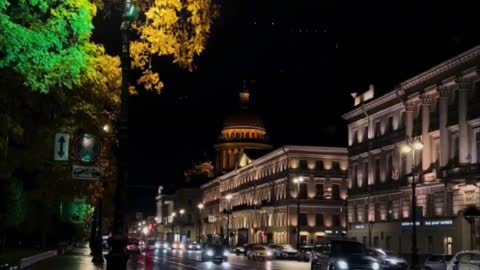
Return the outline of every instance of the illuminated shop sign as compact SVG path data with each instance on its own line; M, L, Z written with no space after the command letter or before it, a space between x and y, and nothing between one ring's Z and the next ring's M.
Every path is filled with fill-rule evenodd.
M365 229L365 225L361 224L356 224L358 225L354 225L354 229L358 230Z
M423 224L421 224L418 220L416 223L417 226L423 225L424 226L442 226L453 225L453 220L449 219L447 220L428 220L423 222ZM401 225L403 227L408 227L413 225L413 222L402 222Z

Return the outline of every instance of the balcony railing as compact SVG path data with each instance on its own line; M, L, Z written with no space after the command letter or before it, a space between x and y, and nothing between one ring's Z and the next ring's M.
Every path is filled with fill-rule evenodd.
M368 144L371 144L371 150L379 148L397 143L401 141L405 140L405 128L401 128L394 131L388 132L383 135L368 140L361 143L354 144L351 146L349 148L350 155L357 155L368 151Z
M468 181L472 180L473 181L477 181L480 176L480 166L479 162L474 164L456 165L451 165L450 167L440 168L439 171L438 177L445 180L454 180L465 179Z

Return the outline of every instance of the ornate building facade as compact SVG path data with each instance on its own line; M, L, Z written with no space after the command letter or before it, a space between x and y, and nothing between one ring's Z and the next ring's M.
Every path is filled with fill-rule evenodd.
M476 47L402 83L394 90L382 96L368 100L359 101L363 96L356 96L356 108L342 116L348 121L349 167L350 174L348 215L349 229L348 235L368 245L406 254L411 253L411 206L412 194L411 190L412 172L419 172L416 178L416 196L418 224L417 231L417 244L420 254L442 253L451 254L464 249L477 249L476 241L470 233L471 227L462 215L462 211L469 205L480 206L480 197L477 185L480 172L480 96L479 80L480 47ZM414 165L412 155L402 153L401 149L406 143L406 138L418 138L423 144L423 150L416 151L417 157Z
M321 237L341 235L345 233L346 219L345 204L347 196L347 170L348 166L347 149L339 148L304 146L286 146L253 160L245 152L240 156L236 169L218 177L202 186L202 202L205 206L202 212L202 234L209 236L220 235L229 236L230 245L249 243L284 243L297 244L297 224L300 224L300 241L304 243L313 243ZM292 182L300 177L304 180L301 184ZM297 213L297 202L301 211Z

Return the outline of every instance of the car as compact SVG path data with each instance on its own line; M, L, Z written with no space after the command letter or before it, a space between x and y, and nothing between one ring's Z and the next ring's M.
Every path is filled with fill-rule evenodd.
M185 250L185 244L182 242L173 242L171 245L171 249L174 250Z
M307 262L310 261L311 257L311 254L314 248L313 246L301 246L298 251L296 257L298 261L303 261Z
M164 249L168 249L169 247L169 246L168 242L164 241L156 241L154 245L155 250Z
M228 260L229 252L227 247L221 245L215 244L217 245L206 245L204 249L202 250L201 259L202 262L211 261L215 263L220 263L229 261Z
M447 266L447 270L467 270L480 269L480 251L478 250L467 250L465 251L461 251L456 253L454 257L448 262Z
M200 250L202 249L202 245L199 243L192 241L194 242L188 242L186 245L187 250Z
M318 270L322 269L333 270L361 269L368 270L380 270L381 265L378 260L368 255L368 251L364 245L358 242L349 240L324 240L316 246L312 253L311 260L311 270Z
M237 245L234 250L234 253L238 256L242 254L245 254L245 246L247 245Z
M252 248L247 251L247 259L250 260L269 260L273 257L273 253L267 246L261 245L254 245Z
M274 245L268 246L273 250L274 256L277 259L293 259L297 258L298 252L297 250L290 245L288 244L284 244L282 245Z
M378 260L381 266L381 269L388 270L408 270L409 268L408 262L404 259L397 256L394 256L391 252L387 252L381 249L368 248L368 255Z
M424 266L425 270L446 270L448 262L453 258L453 255L434 254L427 257L427 258L424 263Z
M129 255L140 255L141 253L140 246L139 242L135 241L129 241L127 244L126 249L126 253Z

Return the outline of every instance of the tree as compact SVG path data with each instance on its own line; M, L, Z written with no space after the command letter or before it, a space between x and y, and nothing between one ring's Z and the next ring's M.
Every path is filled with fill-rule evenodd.
M3 246L1 247L5 247L6 239L6 233L7 229L11 228L16 227L21 224L25 220L26 216L26 198L25 193L23 188L23 184L20 180L12 177L9 181L0 181L0 198L1 202L0 207L0 224L1 228L4 233L2 242Z
M88 0L24 0L20 1L0 0L0 56L0 68L10 68L23 77L25 84L33 90L47 93L53 88L72 88L81 84L84 78L88 78L94 74L92 67L93 59L92 54L95 50L95 45L89 41L93 27L92 20L96 12L96 7Z

